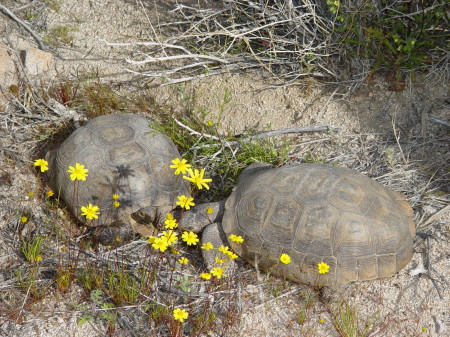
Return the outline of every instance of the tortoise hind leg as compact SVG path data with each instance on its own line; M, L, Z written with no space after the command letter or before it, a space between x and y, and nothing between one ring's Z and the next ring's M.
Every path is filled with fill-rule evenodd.
M120 219L107 226L100 226L94 229L94 237L95 241L103 245L108 246L116 247L121 246L126 243L134 239L135 234L127 216L122 219Z
M134 214L130 215L127 215L120 219L107 226L103 226L96 228L94 235L96 241L102 244L102 245L116 247L121 246L133 240L137 234L141 235L141 236L146 238L151 235L157 235L157 230L151 223L147 224L143 224L135 220Z

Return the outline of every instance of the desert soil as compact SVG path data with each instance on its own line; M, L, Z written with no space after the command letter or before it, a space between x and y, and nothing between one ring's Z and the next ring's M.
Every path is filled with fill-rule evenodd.
M66 79L71 79L82 73L92 72L122 95L146 95L177 113L190 113L215 123L220 133L236 134L274 130L292 126L319 125L333 125L341 128L340 132L309 135L295 134L287 138L294 145L289 159L295 161L316 159L349 167L368 175L390 188L405 194L414 208L417 231L413 260L393 278L348 285L344 287L325 289L323 295L327 302L350 302L358 309L358 323L362 326L373 322L369 336L450 336L449 291L449 228L450 220L449 195L450 143L448 126L430 122L429 115L448 121L450 116L448 79L437 74L425 74L409 77L404 91L390 92L383 76L364 82L357 90L349 93L342 87L332 88L315 84L294 86L274 87L270 78L259 72L221 75L170 86L148 83L146 78L126 71L128 59L140 54L139 46L110 46L106 42L120 43L151 40L158 34L158 23L169 17L176 1L104 0L61 0L59 10L42 9L34 20L34 29L43 36L57 26L71 27L71 41L52 48L54 62L51 72L32 80L44 90ZM0 292L5 294L12 283L11 271L24 262L19 250L18 209L26 210L32 215L28 231L37 230L45 217L42 201L27 195L29 191L37 190L40 183L31 164L40 145L40 136L51 123L47 120L25 118L10 106L0 112L0 159ZM259 294L260 302L244 301L244 314L240 323L228 336L339 336L322 302L317 302L310 310L303 326L296 322L305 287L293 285L279 299L268 301L271 296L263 291L263 285L255 284L247 291ZM79 313L68 304L77 302L78 291L74 290L66 294L55 295L37 304L33 310L23 310L23 320L0 319L0 336L101 336L105 334L103 323L93 322L78 326ZM10 19L0 15L0 41L14 51L36 45L33 39ZM134 335L129 326L119 328L116 335ZM220 106L225 92L231 93L231 98L224 108ZM19 7L19 1L6 2L9 8ZM261 276L261 284L267 281L265 276ZM208 111L206 117L200 111Z

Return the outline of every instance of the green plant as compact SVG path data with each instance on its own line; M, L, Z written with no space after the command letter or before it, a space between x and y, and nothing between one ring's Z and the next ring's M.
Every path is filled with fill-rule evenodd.
M86 112L89 117L93 117L110 113L116 112L119 110L126 110L126 105L122 98L116 93L107 85L103 84L99 82L92 82L94 83L87 82L83 88L83 92L80 96L85 98L84 108Z
M73 280L73 274L71 270L71 268L64 266L60 265L62 266L58 266L56 273L56 279L57 289L63 292L67 291L69 288Z
M217 177L217 179L213 179L213 183L210 190L210 194L216 199L225 197L235 185L236 180L243 169L254 162L260 161L275 165L280 165L286 160L291 146L285 141L277 141L272 139L252 140L240 140L243 138L229 137L220 135L217 129L214 125L210 126L202 122L192 119L182 119L182 123L190 129L199 133L197 135L193 134L188 130L179 126L175 120L170 120L163 123L159 122L153 122L150 126L154 129L163 133L170 137L178 147L184 158L191 162L197 162L203 165L207 165L210 176ZM202 137L198 135L208 134L211 137Z
M49 30L49 31L43 40L48 43L54 46L58 47L64 44L68 44L72 43L74 38L71 33L72 33L78 30L77 29L72 27L60 25L59 25L55 27Z
M89 292L102 287L103 283L104 272L102 269L96 268L92 265L88 265L88 266L83 267L80 271L78 275L78 279L83 287Z
M318 300L318 296L317 292L311 289L306 289L302 291L301 291L300 295L304 298L305 304L305 308L308 309L312 308L317 302Z
M46 238L42 237L39 236L28 241L23 241L21 250L27 261L31 264L37 263L38 262L42 260L41 252L42 250L42 246Z
M44 0L44 1L48 8L58 13L60 10L61 9L62 1L54 0Z
M108 323L109 328L113 328L117 321L117 310L113 304L106 301L106 296L100 289L96 289L90 292L90 298L97 308L93 314L87 313L80 317L77 324L80 325L93 321L97 318L100 318ZM83 307L79 309L85 310L88 308Z
M153 303L148 304L146 308L146 312L148 313L148 318L150 322L158 326L162 324L167 318L169 314L169 308L166 306L156 303L151 302Z
M304 300L301 304L300 309L297 314L297 321L301 326L305 322L307 318L308 312L317 302L318 298L317 292L311 289L308 288L300 292L300 296L304 298Z
M297 314L297 323L301 325L303 325L305 323L307 316L307 309L305 305L302 305L300 309Z
M439 49L444 50L448 47L449 34L445 29L446 24L445 11L445 1L438 2L429 0L399 1L364 1L358 4L348 3L345 7L338 1L327 0L330 10L338 19L336 33L341 34L341 45L348 50L349 55L369 58L373 60L372 73L381 70L392 74L391 80L396 81L401 80L401 71L422 69L426 65L432 63L437 60Z
M330 313L332 317L332 322L339 334L344 337L362 337L367 336L373 324L376 319L375 318L371 321L367 321L362 328L360 328L361 322L358 312L355 306L343 301L344 302L338 303L331 308Z
M139 281L135 277L128 273L122 270L108 270L106 277L106 285L108 294L116 304L121 305L125 303L132 304L136 302L138 298L140 293L141 285Z
M35 266L31 267L33 268L27 269L18 269L16 272L17 281L19 285L23 292L30 296L34 299L40 299L44 297L47 293L48 287L43 281L39 279L40 277L39 269Z

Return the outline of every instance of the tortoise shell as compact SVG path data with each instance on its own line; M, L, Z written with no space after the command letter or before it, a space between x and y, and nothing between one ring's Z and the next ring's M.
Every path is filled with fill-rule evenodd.
M78 219L90 226L108 225L125 216L144 209L153 214L157 211L163 213L167 212L176 207L176 197L181 194L190 195L189 183L180 176L175 176L169 167L171 160L181 156L172 141L166 136L151 129L148 120L142 116L131 114L110 114L96 117L70 135L57 149L47 153L46 159L49 163L48 177L50 187L61 196ZM71 181L70 175L67 171L69 166L75 166L76 162L84 165L89 171L86 181ZM89 220L80 215L80 207L88 205L89 203L100 207L99 219ZM112 194L119 195L120 207L114 208Z
M409 262L413 253L413 239L415 235L415 227L413 219L413 211L403 196L387 189L373 180L349 169L321 164L301 164L275 168L270 168L262 170L241 180L226 203L223 221L223 229L228 236L232 234L241 235L244 239L244 244L238 244L229 240L234 251L248 262L259 268L291 280L312 285L335 285L348 283L353 281L368 280L392 276ZM330 266L329 273L318 274L318 265L323 261ZM284 253L291 257L291 261L288 265L280 263L280 256Z

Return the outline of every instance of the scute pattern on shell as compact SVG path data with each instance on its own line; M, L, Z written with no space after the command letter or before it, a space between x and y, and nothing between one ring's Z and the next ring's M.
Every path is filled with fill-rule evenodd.
M158 208L164 211L173 209L176 204L176 197L181 194L189 194L189 183L179 176L175 176L169 166L172 159L181 156L173 143L167 136L150 129L149 122L145 117L133 114L110 114L96 117L70 135L57 149L49 152L45 157L49 162L49 184L56 192L60 191L61 196L81 222L85 222L85 218L80 215L80 206L91 203L100 206L101 212L98 221L87 221L87 225L107 225L120 218L146 207ZM74 166L77 162L89 169L87 181L71 181L67 172L68 166ZM113 208L112 194L119 194L120 208ZM75 186L77 190L74 198L74 190Z
M272 273L296 281L313 285L333 285L392 276L409 262L413 252L413 240L415 233L412 209L401 194L390 191L371 179L349 169L333 166L317 164L301 164L263 170L240 182L226 202L223 229L227 235L234 234L243 236L245 241L243 245L229 242L233 249L248 262ZM317 264L323 261L330 265L330 273L318 274ZM282 253L289 254L292 262L288 265L281 264L279 258Z

